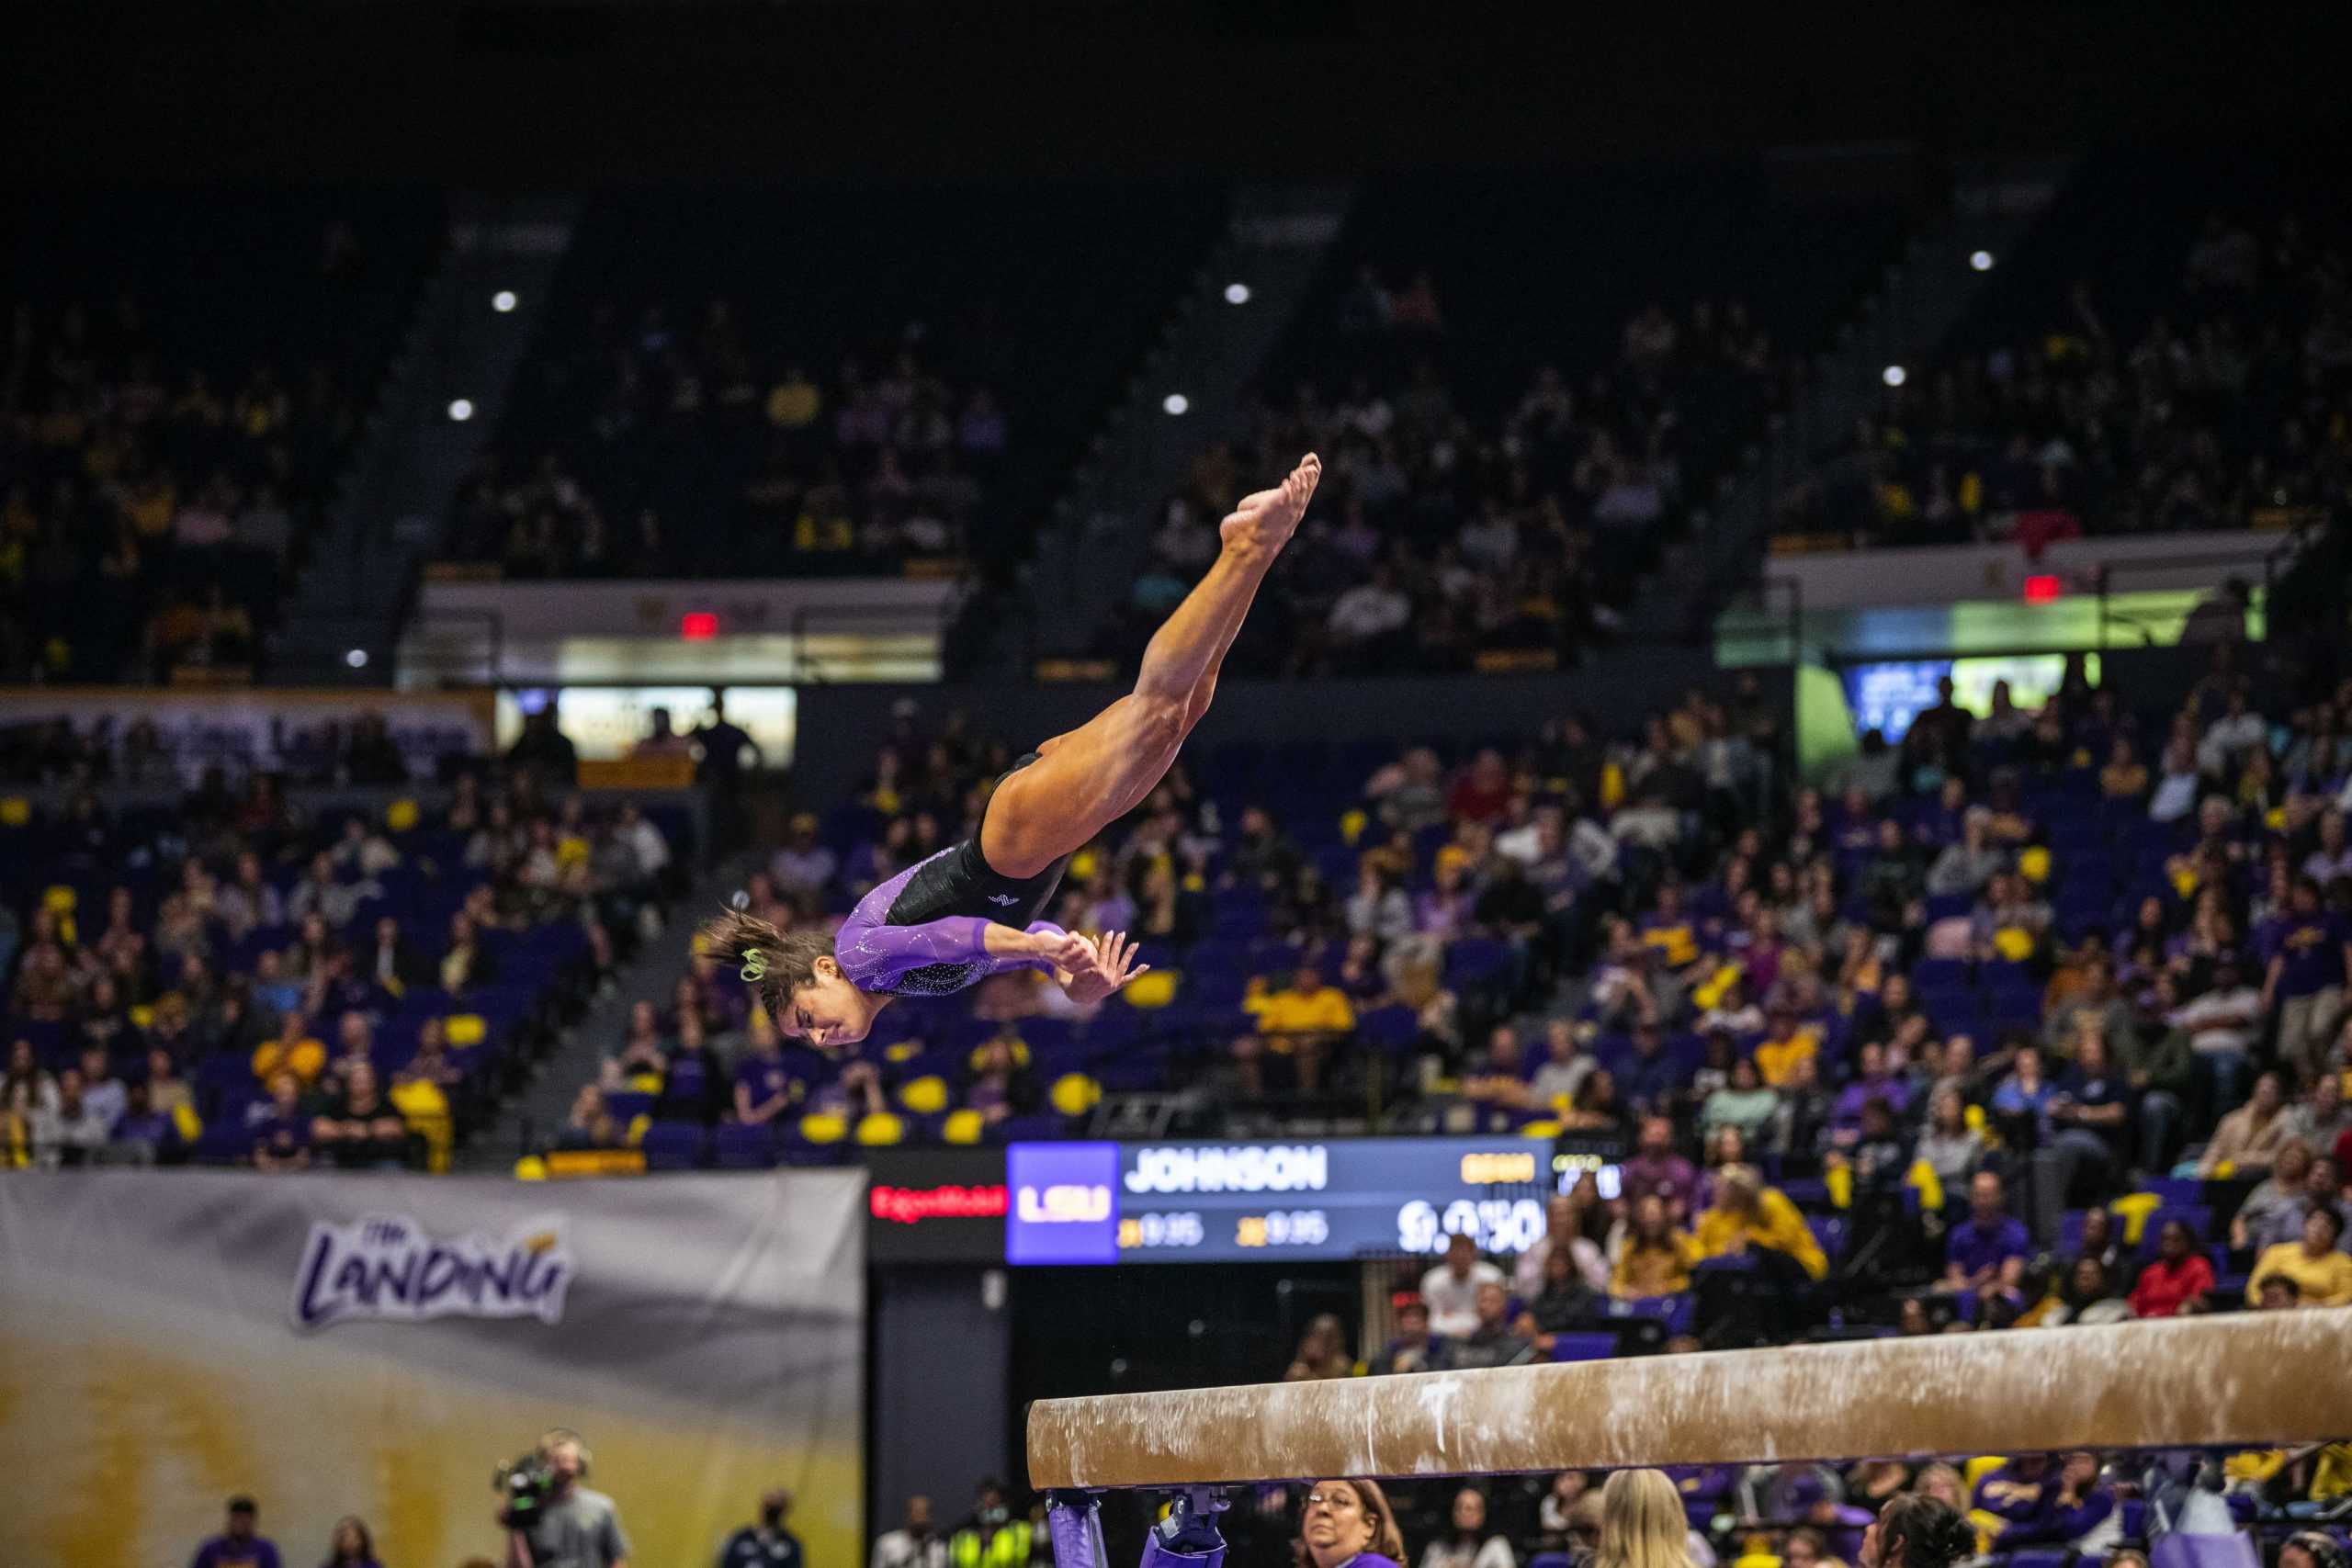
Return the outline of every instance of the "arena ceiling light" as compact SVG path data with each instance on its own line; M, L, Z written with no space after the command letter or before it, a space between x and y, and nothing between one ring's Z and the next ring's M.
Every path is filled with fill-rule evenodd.
M1190 406L1188 398L1182 392L1170 392L1164 399L1161 405L1165 412L1171 416L1181 416L1187 412Z
M503 288L492 295L491 307L499 313L506 313L514 310L518 301L514 291Z
M459 398L451 401L447 408L448 418L454 422L462 423L470 420L474 412L474 406L469 399Z
M1227 284L1224 291L1224 298L1228 304L1238 306L1247 304L1251 297L1251 290L1246 283L1238 280Z
M354 670L364 669L368 662L368 656L365 649L354 648L345 652L345 661L348 667Z
M1995 256L1987 250L1979 249L1972 253L1968 262L1973 271L1983 272L1991 270L1995 265Z
M1907 372L1902 365L1889 365L1882 371L1882 379L1888 388L1899 388L1905 384L1907 379Z

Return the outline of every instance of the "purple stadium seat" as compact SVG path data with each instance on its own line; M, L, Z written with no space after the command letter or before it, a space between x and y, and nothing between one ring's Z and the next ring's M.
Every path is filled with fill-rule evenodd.
M1553 1358L1555 1361L1577 1361L1610 1359L1615 1355L1617 1345L1616 1336L1609 1333L1562 1333L1555 1337Z
M2154 1544L2151 1552L2151 1568L2261 1568L2261 1557L2245 1532L2211 1536L2170 1533Z

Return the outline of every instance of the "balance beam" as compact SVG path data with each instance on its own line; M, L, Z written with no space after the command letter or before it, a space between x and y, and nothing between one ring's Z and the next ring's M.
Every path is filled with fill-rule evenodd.
M1038 1488L1155 1487L1354 1476L1391 1478L1619 1467L2180 1446L2287 1445L2352 1438L2352 1307L2195 1317L2102 1326L1910 1337L1752 1350L1041 1401L1029 1413L1027 1445L1030 1483Z

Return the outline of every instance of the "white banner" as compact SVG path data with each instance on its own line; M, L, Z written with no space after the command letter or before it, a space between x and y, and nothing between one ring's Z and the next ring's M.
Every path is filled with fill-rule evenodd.
M615 1497L640 1564L705 1563L775 1485L800 1499L793 1522L816 1564L859 1561L863 1426L863 1176L856 1171L670 1178L553 1187L493 1179L99 1170L0 1177L0 1474L10 1478L7 1562L123 1568L182 1562L220 1526L224 1498L249 1493L289 1565L323 1560L334 1522L348 1513L367 1520L383 1562L404 1566L503 1557L490 1477L552 1425L580 1430L594 1453L591 1484Z

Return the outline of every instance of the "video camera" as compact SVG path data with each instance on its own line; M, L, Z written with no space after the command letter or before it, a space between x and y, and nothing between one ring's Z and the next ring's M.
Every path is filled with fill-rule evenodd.
M493 1473L493 1487L505 1501L500 1520L506 1528L528 1530L560 1484L560 1479L546 1452L537 1447L511 1463L500 1466Z

